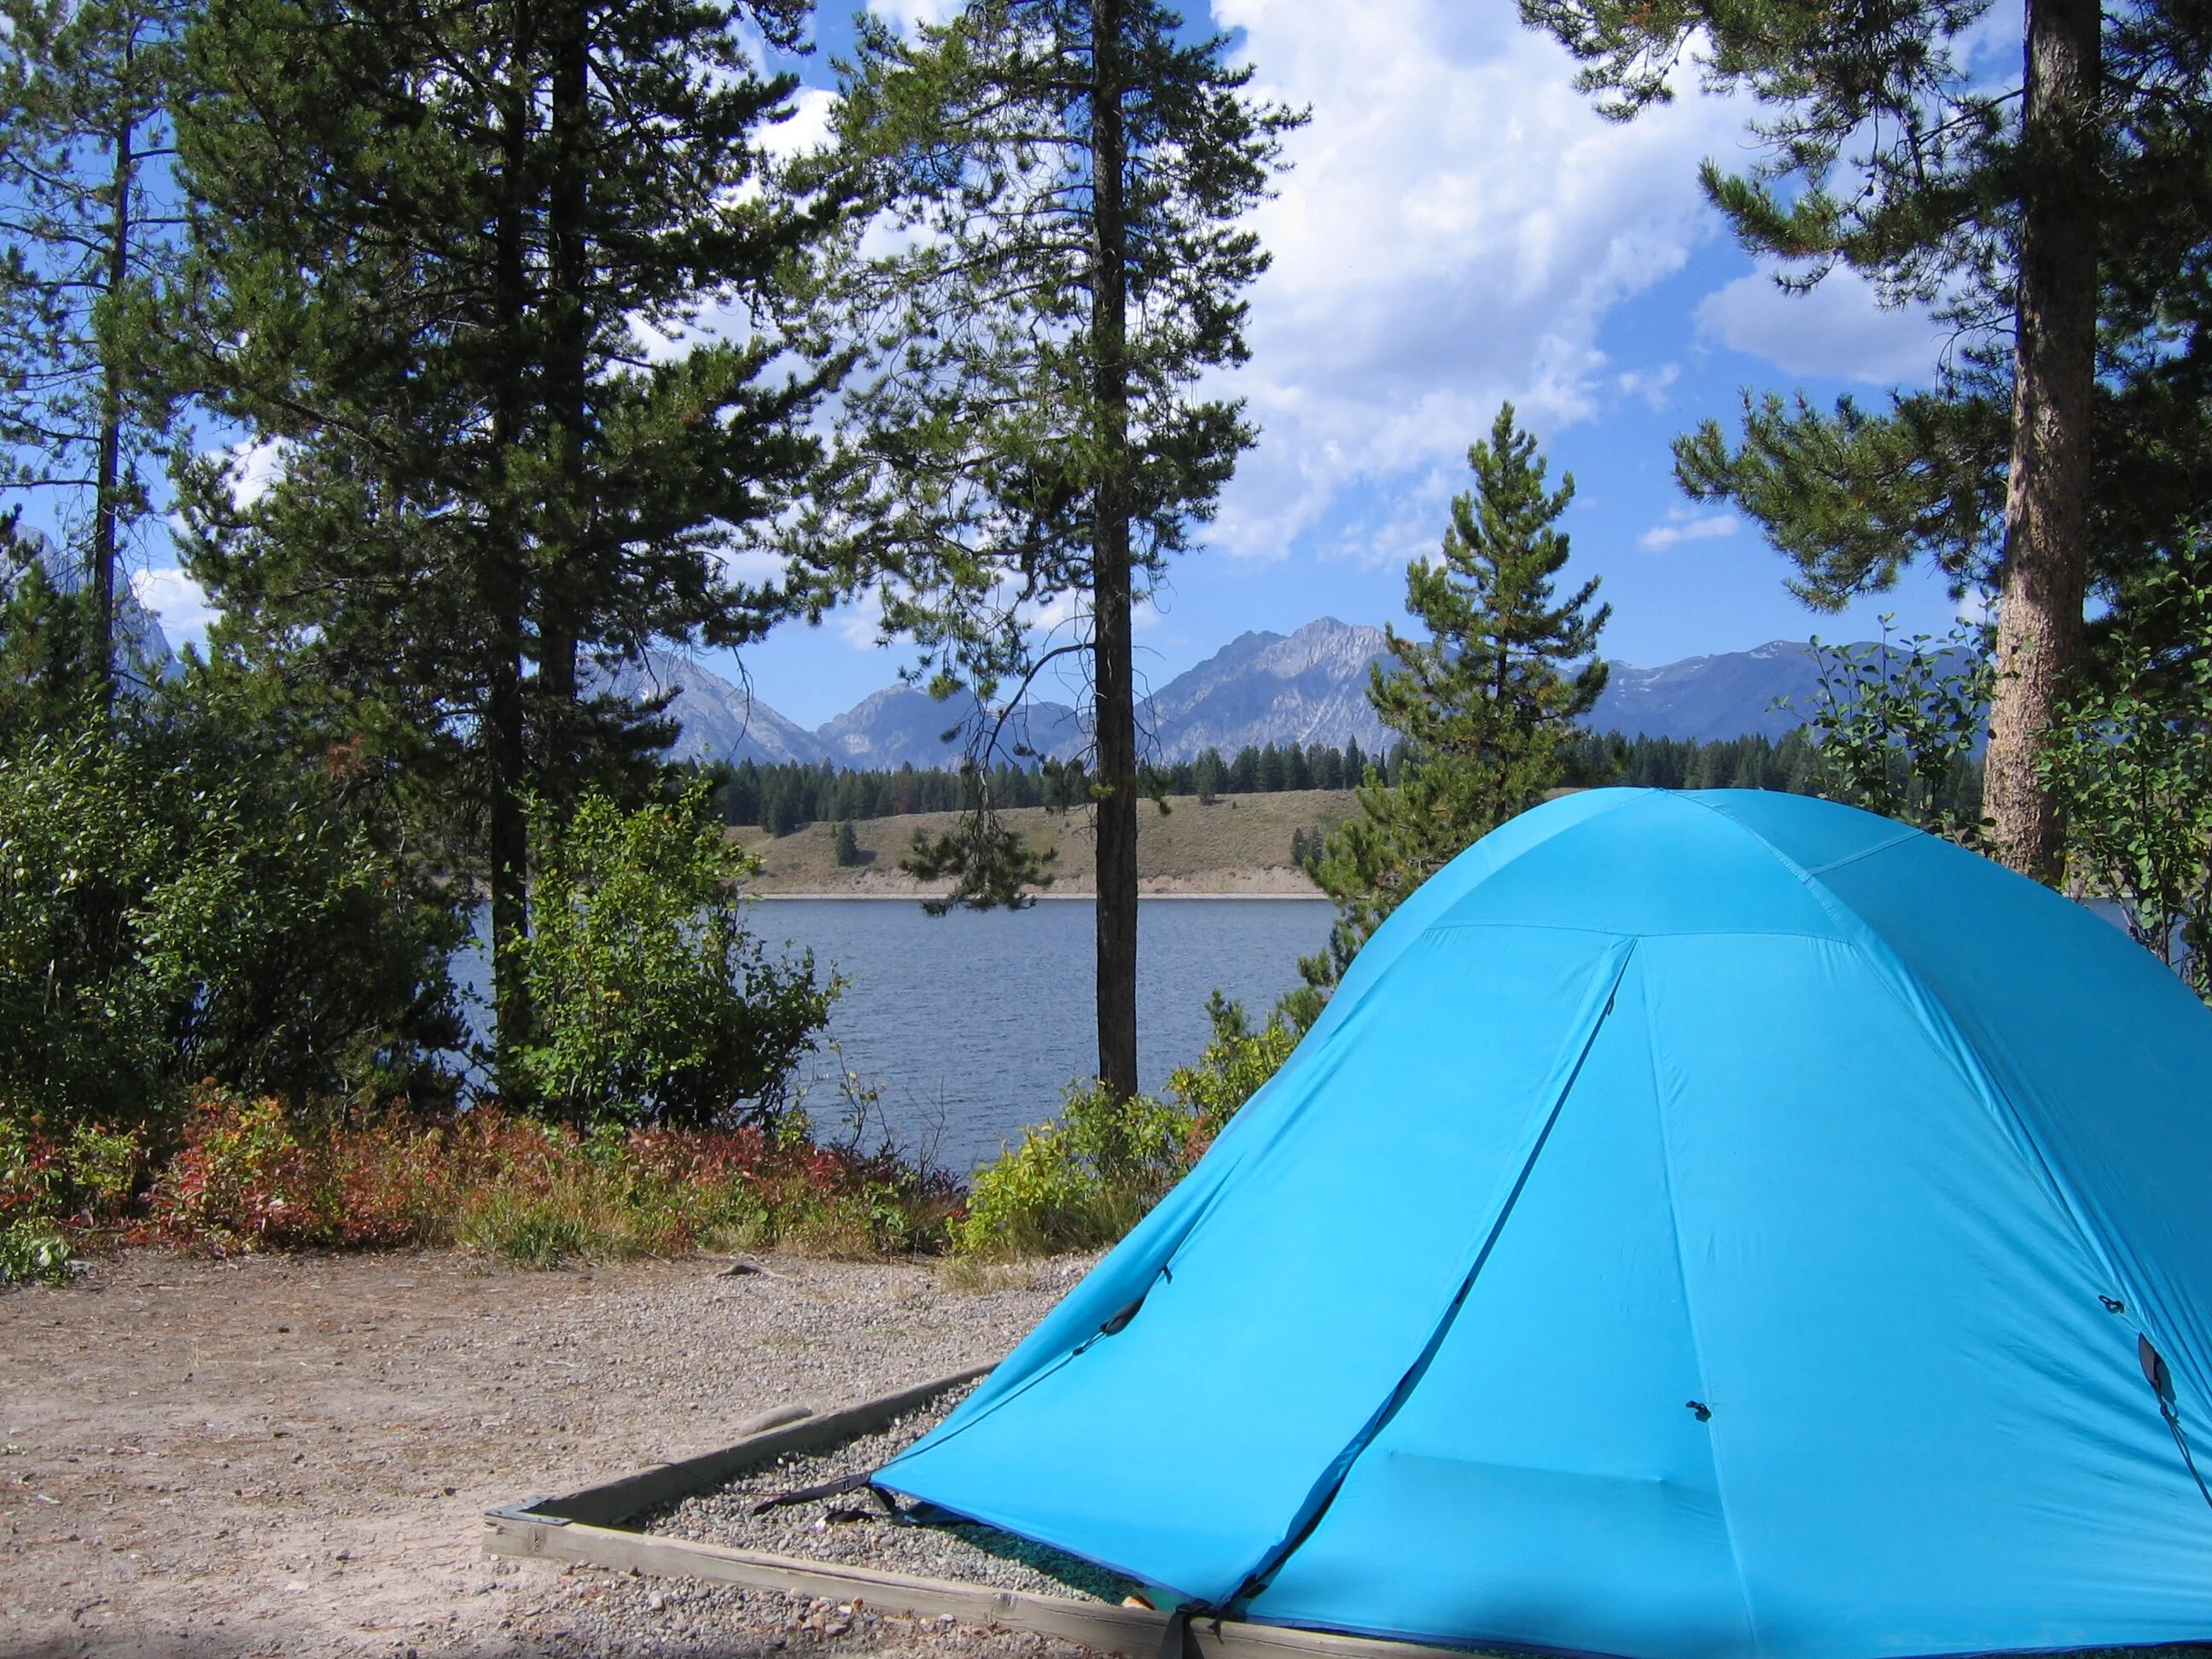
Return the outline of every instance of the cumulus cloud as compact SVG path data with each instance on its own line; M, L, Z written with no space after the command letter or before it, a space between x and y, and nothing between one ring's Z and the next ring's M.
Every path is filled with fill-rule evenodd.
M281 474L288 446L280 438L257 441L247 440L233 446L228 452L232 481L231 491L234 501L240 509L249 508L265 493Z
M1615 386L1624 397L1640 397L1653 411L1663 410L1668 401L1666 393L1680 376L1679 364L1668 362L1652 370L1635 370L1620 373L1615 378Z
M825 88L803 87L793 94L791 114L782 121L759 130L761 148L779 160L786 160L823 148L828 143L837 100L835 93Z
M1838 268L1808 292L1786 292L1767 274L1746 275L1707 295L1698 309L1700 336L1764 360L1793 374L1838 379L1884 386L1924 381L1933 374L1948 337L1946 329L1918 306L1885 308L1868 279L1846 268Z
M1733 537L1742 526L1735 514L1719 512L1698 514L1683 508L1670 511L1668 522L1649 528L1638 537L1638 546L1650 551L1660 551L1686 542Z
M868 0L867 10L892 24L903 34L911 35L919 24L944 24L957 8L959 0Z
M1249 336L1255 362L1233 379L1266 434L1228 493L1215 544L1243 556L1279 556L1351 489L1370 485L1395 498L1406 481L1458 457L1509 398L1539 435L1595 414L1607 397L1663 391L1662 370L1621 386L1596 342L1610 310L1681 267L1693 246L1716 229L1694 181L1698 159L1735 140L1741 112L1723 101L1690 95L1626 127L1601 121L1572 85L1573 64L1550 38L1519 27L1510 7L1469 7L1443 0L1370 0L1349 27L1342 12L1304 0L1214 0L1215 21L1239 31L1262 94L1312 108L1313 121L1285 143L1292 170L1255 219L1274 265L1255 286Z
M139 604L158 618L164 632L173 641L179 643L187 639L204 641L209 626L217 613L198 583L180 568L167 566L137 572L131 580L131 590Z

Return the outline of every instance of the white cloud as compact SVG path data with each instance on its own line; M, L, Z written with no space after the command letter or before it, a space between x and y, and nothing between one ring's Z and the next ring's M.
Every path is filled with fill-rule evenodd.
M1623 372L1615 376L1615 386L1621 394L1629 397L1640 397L1653 411L1663 410L1668 401L1667 392L1679 378L1680 371L1678 363L1668 362L1652 370Z
M1214 0L1216 21L1242 31L1261 94L1311 107L1314 119L1285 145L1293 168L1254 221L1275 263L1253 289L1252 365L1233 379L1265 434L1228 493L1215 543L1243 556L1278 557L1348 491L1375 485L1395 500L1405 480L1456 461L1508 398L1539 436L1596 413L1607 395L1656 393L1664 370L1622 386L1596 343L1609 311L1682 266L1693 246L1716 229L1694 177L1699 158L1736 141L1741 113L1730 104L1692 95L1625 126L1601 121L1572 85L1573 64L1549 37L1519 27L1510 7L1469 7L1443 0L1371 0L1349 25L1345 12L1303 0Z
M805 87L793 93L792 114L782 122L761 129L759 135L760 146L774 157L782 161L824 147L830 140L832 120L837 102L836 94L825 88Z
M957 9L960 0L868 0L867 9L875 15L892 24L904 35L911 35L920 24L939 25L946 21Z
M1471 482L1464 468L1455 471L1439 465L1416 477L1398 480L1374 510L1362 514L1319 549L1322 558L1347 562L1364 569L1402 568L1415 560L1436 556L1450 518L1450 502L1455 493Z
M1846 268L1838 268L1808 293L1783 290L1768 273L1747 274L1706 296L1697 312L1700 334L1736 350L1764 359L1792 374L1839 379L1884 386L1924 381L1936 366L1948 333L1918 306L1885 308L1868 279Z
M247 440L233 446L229 451L233 500L240 509L250 508L272 485L283 470L287 445L283 440L274 438L258 441Z
M872 654L882 647L882 607L876 592L867 589L831 611L829 621L841 640L853 650Z
M1732 537L1741 528L1741 521L1733 514L1724 512L1695 514L1686 509L1674 509L1669 513L1669 522L1647 529L1638 537L1638 546L1650 551L1659 551L1687 542Z
M167 566L136 572L131 581L131 592L141 605L158 617L164 632L174 644L187 639L204 640L207 629L217 614L198 584L180 568Z

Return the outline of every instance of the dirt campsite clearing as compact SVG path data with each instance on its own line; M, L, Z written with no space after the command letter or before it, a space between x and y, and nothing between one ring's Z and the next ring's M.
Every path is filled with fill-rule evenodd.
M973 1290L950 1288L930 1267L763 1258L773 1272L732 1276L707 1259L525 1273L453 1255L244 1257L224 1262L133 1252L98 1263L75 1285L0 1294L0 1651L15 1659L216 1659L218 1656L748 1654L825 1645L847 1653L913 1651L1004 1659L1050 1650L1039 1638L917 1625L774 1596L484 1557L480 1513L490 1504L580 1485L727 1443L747 1419L785 1403L836 1406L998 1357L1047 1310L1087 1263L1045 1263Z

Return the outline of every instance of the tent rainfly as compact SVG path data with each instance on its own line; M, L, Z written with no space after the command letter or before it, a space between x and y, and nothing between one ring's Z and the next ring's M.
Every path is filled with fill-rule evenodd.
M1965 850L1859 811L1782 793L1598 790L1558 799L1487 836L1411 896L1362 951L1322 1019L1188 1176L943 1424L878 1473L877 1485L1113 1568L1200 1613L1433 1643L1680 1659L1952 1655L2212 1638L2212 1013L2145 952L2089 911Z

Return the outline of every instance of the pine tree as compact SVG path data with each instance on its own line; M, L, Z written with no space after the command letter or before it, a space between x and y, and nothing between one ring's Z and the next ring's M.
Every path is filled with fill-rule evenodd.
M1413 641L1387 629L1389 662L1371 665L1369 698L1381 720L1398 735L1395 783L1373 769L1358 794L1362 813L1327 841L1315 878L1339 907L1329 949L1300 964L1310 988L1324 993L1376 926L1429 874L1491 829L1538 802L1563 778L1577 719L1593 707L1606 684L1607 665L1595 652L1611 607L1594 605L1599 584L1595 577L1559 599L1554 585L1570 555L1569 538L1554 527L1574 495L1571 476L1548 491L1544 461L1506 404L1486 441L1469 448L1474 489L1455 497L1439 561L1417 560L1408 567L1407 610L1429 629L1429 638Z
M1201 753L1194 765L1194 791L1202 805L1212 805L1228 783L1228 771L1218 750L1210 747Z
M1185 550L1254 434L1238 402L1194 394L1202 378L1244 357L1243 291L1267 261L1241 216L1265 192L1290 114L1252 99L1224 35L1183 41L1181 19L1155 0L969 0L943 26L921 25L908 40L864 18L838 125L848 186L884 205L884 222L921 234L880 259L854 255L824 281L822 313L830 336L872 352L848 389L847 526L808 525L799 544L830 592L878 591L886 629L917 644L933 692L972 691L984 715L969 738L976 796L962 832L919 848L908 867L954 877L958 903L1020 902L1040 872L984 789L997 749L1015 742L1000 717L1053 663L1075 661L1090 700L1091 747L1081 771L1096 831L1098 1076L1115 1094L1136 1091L1136 836L1139 787L1131 619L1170 560ZM1056 606L1067 620L1055 630L1041 622Z
M817 385L772 368L781 343L685 340L686 325L709 304L758 302L774 276L820 228L765 176L758 131L784 112L791 81L763 74L744 45L748 27L789 45L801 17L798 0L750 4L438 0L214 0L187 38L198 98L179 118L184 173L198 200L195 259L207 287L199 356L217 404L277 456L275 482L248 503L211 471L193 479L194 570L231 613L219 644L327 689L348 725L400 757L422 793L455 804L467 832L460 866L483 872L490 889L499 1049L511 1057L531 1029L521 979L499 967L527 927L530 797L560 806L589 784L633 791L666 725L580 688L579 655L611 666L656 637L730 645L756 635L774 613L767 596L732 579L721 556L742 530L780 512L816 457L804 425Z
M4 598L0 598L0 757L13 756L34 739L82 727L97 697L99 683L88 664L97 636L89 617L91 595L88 591L64 592L50 579L43 563L33 557L25 562L21 574L4 584Z
M117 584L121 555L134 529L152 514L151 477L168 449L176 403L165 375L163 309L171 299L181 254L180 219L170 204L171 111L179 84L184 0L0 0L0 494L34 501L82 572L90 639L82 660L99 704L112 702L116 672Z
M2000 850L2014 867L2050 880L2058 873L2063 825L2035 760L2053 713L2078 675L2089 592L2124 604L2144 564L2168 557L2183 517L2201 510L2212 451L2203 263L2212 242L2203 183L2212 161L2212 40L2200 0L2146 0L2101 12L2094 0L2027 0L2020 79L1990 78L1966 45L1992 10L1986 0L1916 0L1867 8L1830 0L1698 1L1655 8L1635 0L1522 0L1523 18L1555 33L1586 65L1581 82L1618 118L1673 96L1670 71L1694 56L1709 89L1747 91L1770 112L1759 126L1767 153L1745 176L1705 163L1704 185L1747 246L1780 259L1789 285L1808 288L1839 264L1866 273L1885 300L1931 301L1958 332L1932 391L1896 397L1886 412L1747 398L1739 443L1711 422L1678 445L1678 474L1693 497L1729 497L1759 521L1797 568L1791 587L1823 610L1889 586L1914 558L1933 559L1958 587L1996 593L1998 684L1989 744L1990 803Z

